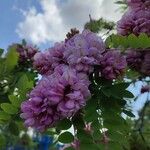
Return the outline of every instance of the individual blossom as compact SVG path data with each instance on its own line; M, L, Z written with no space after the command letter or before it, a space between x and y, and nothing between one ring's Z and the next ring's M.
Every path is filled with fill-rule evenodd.
M44 131L46 128L54 126L57 122L65 118L70 117L72 116L86 104L86 100L90 97L90 91L88 90L89 82L89 81L85 82L86 78L80 78L84 75L77 74L76 71L69 68L61 68L65 70L64 71L63 73L57 72L57 71L53 74L42 79L37 85L31 92L29 95L29 100L26 101L22 103L21 108L22 112L21 117L25 120L25 124L27 127L31 127L35 128L40 131Z
M77 34L75 35L67 41L65 46L64 57L69 65L74 68L79 72L91 73L93 71L94 65L97 65L101 57L103 52L105 51L105 47L102 39L95 34L88 30L84 30L81 34Z
M56 43L53 47L43 52L41 52L37 53L34 57L34 68L37 69L38 72L43 75L49 75L53 73L54 72L54 68L59 65L61 64L65 64L65 62L63 58L64 47L64 43Z
M144 9L142 10L146 9L144 10L150 10L150 0L127 0L127 2L128 6L132 9L137 10Z
M126 36L130 34L135 34L137 36L141 34L142 33L146 33L149 37L150 35L150 11L142 10L136 11L132 10L128 10L118 22L117 25L117 30L118 34L125 36Z
M125 70L127 65L126 60L126 58L122 55L121 54L119 51L115 50L109 50L103 54L103 56L100 61L100 70L101 76L109 80L111 80L115 79L119 76L123 76L121 75L123 74Z

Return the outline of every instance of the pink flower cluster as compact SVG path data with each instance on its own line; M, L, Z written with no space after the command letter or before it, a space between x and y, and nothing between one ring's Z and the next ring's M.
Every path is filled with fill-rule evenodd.
M145 33L150 36L150 1L148 0L127 0L129 7L128 11L124 14L120 21L118 21L117 26L118 35L119 34L124 35L128 35L132 33L138 36L139 34L144 33Z
M126 66L126 62L124 57L117 51L106 51L105 46L101 38L95 34L85 29L81 34L78 33L69 39L64 42L60 43L56 43L53 48L51 48L44 52L37 53L34 57L34 66L43 77L37 85L31 92L29 95L29 99L22 104L21 108L22 112L21 117L25 120L25 124L28 128L30 126L42 131L43 131L47 128L55 125L58 121L68 117L72 116L83 107L90 96L90 92L88 88L90 84L89 77L88 79L89 74L93 73L95 65L99 65L101 69L99 71L102 76L107 79L111 80L116 78L121 75Z

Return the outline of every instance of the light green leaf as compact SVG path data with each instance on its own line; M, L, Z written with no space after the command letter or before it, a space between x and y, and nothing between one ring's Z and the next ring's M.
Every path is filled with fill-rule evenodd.
M7 70L8 71L10 71L17 65L19 54L17 53L15 48L10 48L6 56L6 60L5 63Z
M9 99L13 106L17 107L21 107L20 106L22 102L18 99L19 98L14 95L9 95Z
M10 115L2 111L0 111L0 120L8 120L12 117Z
M11 114L16 114L18 111L18 109L11 104L9 103L2 103L1 105L2 111L3 109L6 113Z

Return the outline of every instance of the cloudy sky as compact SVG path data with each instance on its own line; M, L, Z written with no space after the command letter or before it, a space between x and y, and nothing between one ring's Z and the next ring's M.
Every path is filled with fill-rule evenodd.
M122 14L118 10L118 6L113 2L116 0L0 0L0 12L1 10L0 17L0 48L6 49L9 44L16 42L20 42L23 38L32 43L38 45L42 49L49 47L56 41L60 41L64 39L65 35L71 28L75 27L82 30L85 22L89 21L89 13L92 17L96 19L102 17L106 19L115 21L119 20ZM133 104L135 111L139 110L143 104L143 100L145 101L146 94L143 98L140 98L138 102ZM141 85L139 84L137 89L134 89L133 93L136 95L140 92L139 90ZM130 90L134 88L132 87Z
M81 30L83 29L83 25L89 20L89 13L92 17L96 19L102 17L111 20L116 21L122 16L118 10L117 12L118 6L114 2L114 0L0 0L0 11L1 9L0 17L1 21L0 28L0 48L6 48L10 43L19 41L23 38L39 46L48 46L52 43L56 41L62 41L65 35L72 27L76 27Z

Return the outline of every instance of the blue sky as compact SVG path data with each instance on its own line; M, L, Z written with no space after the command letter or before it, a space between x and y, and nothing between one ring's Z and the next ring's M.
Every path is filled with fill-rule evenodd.
M113 0L110 3L110 0L95 0L95 4L92 0L83 1L79 0L24 0L0 0L0 18L1 22L0 27L0 47L6 49L9 44L16 42L20 42L22 38L25 38L26 40L43 48L51 46L53 42L60 41L64 39L65 35L72 27L76 27L81 30L82 30L85 22L89 21L89 14L91 14L93 18L98 18L102 16L108 19L116 20L120 14L114 11L118 8L113 4ZM112 12L106 13L111 10L107 6L111 7Z
M27 9L32 5L36 6L36 8L40 10L40 7L38 2L37 1L37 0L5 0L1 0L0 3L0 12L1 10L0 17L1 22L0 25L0 47L6 49L8 45L14 42L19 42L21 40L17 34L16 31L16 27L19 21L23 20L23 16L20 11L22 8L22 10Z

